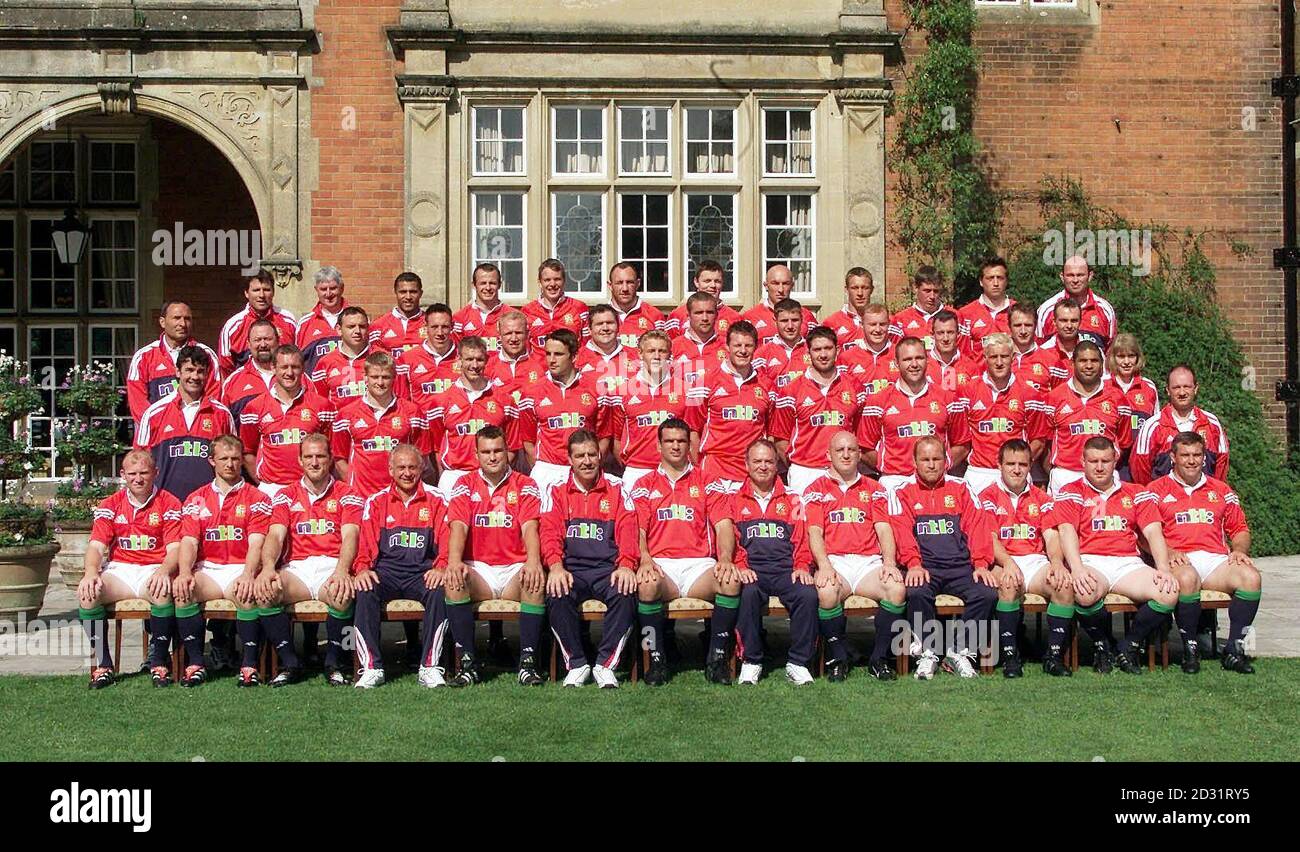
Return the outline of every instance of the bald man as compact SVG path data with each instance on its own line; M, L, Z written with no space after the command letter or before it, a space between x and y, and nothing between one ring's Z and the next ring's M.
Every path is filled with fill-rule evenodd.
M752 323L758 334L758 345L777 340L779 335L774 311L777 303L789 298L794 288L793 275L789 267L782 264L776 264L768 268L763 283L765 295L762 301L743 314L742 318ZM805 335L819 324L816 317L808 308L803 308L803 322L802 333Z
M1037 339L1042 343L1056 333L1054 311L1057 302L1068 297L1073 299L1080 304L1082 311L1078 334L1083 339L1090 340L1105 350L1117 331L1117 318L1113 305L1092 291L1093 272L1083 257L1076 255L1065 260L1060 275L1064 289L1042 303L1039 308L1036 332Z

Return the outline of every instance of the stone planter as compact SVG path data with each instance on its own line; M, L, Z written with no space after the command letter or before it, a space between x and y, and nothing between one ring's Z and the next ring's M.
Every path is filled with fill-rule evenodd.
M14 621L24 617L28 620L34 619L42 607L53 559L60 547L58 543L0 548L0 619Z
M61 548L54 561L64 585L69 589L75 591L84 574L84 557L90 537L92 522L88 520L54 521L55 537Z

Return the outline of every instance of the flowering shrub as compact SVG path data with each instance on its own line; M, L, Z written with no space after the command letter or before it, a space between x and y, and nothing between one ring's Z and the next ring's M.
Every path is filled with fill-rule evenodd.
M61 531L58 526L59 522L74 521L90 521L93 515L93 508L104 498L112 494L116 489L105 481L94 482L76 478L58 484L54 497L47 501L46 507L55 523L57 532Z
M43 399L39 389L30 377L27 365L0 351L0 422L11 424L30 415L44 413Z
M96 362L88 366L76 365L69 370L67 377L60 387L58 402L60 407L82 415L111 416L118 405L121 396L116 384L115 370L111 364Z

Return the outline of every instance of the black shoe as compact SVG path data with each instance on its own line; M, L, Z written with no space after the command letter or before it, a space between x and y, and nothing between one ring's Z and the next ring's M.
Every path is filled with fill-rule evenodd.
M1200 662L1199 647L1196 641L1184 642L1184 651L1181 666L1181 670L1187 674L1194 674L1199 673L1201 667Z
M154 666L150 668L150 674L154 686L160 688L167 687L172 683L171 679L170 672L166 666Z
M202 666L188 666L185 670L184 674L180 680L180 684L184 687L192 688L197 687L207 682L208 678L206 669Z
M1255 674L1251 659L1241 648L1239 642L1227 644L1221 654L1221 663L1224 670L1236 672L1242 674Z
M1099 674L1108 674L1113 670L1115 662L1114 654L1107 648L1099 646L1095 648L1093 664L1094 671Z
M93 690L102 689L112 685L116 682L114 671L111 667L97 667L92 670L89 688Z
M1118 651L1115 656L1115 664L1123 671L1130 674L1142 674L1142 669L1136 653L1133 649L1129 648Z
M349 679L345 673L341 670L336 668L327 668L324 672L324 677L328 685L333 686L345 686L349 684Z
M732 685L733 681L731 676L727 659L724 657L717 657L707 662L705 669L705 677L707 681L714 684L727 686Z
M1068 677L1072 676L1072 672L1070 668L1064 664L1060 656L1056 654L1049 653L1044 655L1042 662L1043 672L1048 675L1056 677Z
M236 685L241 688L254 687L261 685L260 676L257 669L252 667L241 667L237 675Z
M892 662L886 659L872 660L869 664L869 674L874 678L881 681L891 681L897 679L897 674L894 666Z
M536 671L536 662L530 654L519 661L518 680L521 685L528 686L539 686L545 683L545 679Z
M659 652L651 652L649 665L642 680L649 686L663 686L669 681L669 672L667 662L663 653Z
M1013 651L1008 653L1004 654L1002 662L1003 674L1006 679L1023 677L1023 662L1018 652Z
M828 682L837 683L843 682L847 680L849 673L849 665L847 661L835 659L830 661L826 664L826 677Z
M504 637L494 640L489 640L488 649L488 655L493 664L505 668L511 668L515 666L517 661ZM417 652L416 666L418 666L419 661Z
M481 683L482 679L478 665L474 657L469 654L462 654L460 658L460 669L455 676L448 681L450 687L461 688Z
M304 678L303 668L284 668L270 682L270 686L277 688L292 685L301 682Z

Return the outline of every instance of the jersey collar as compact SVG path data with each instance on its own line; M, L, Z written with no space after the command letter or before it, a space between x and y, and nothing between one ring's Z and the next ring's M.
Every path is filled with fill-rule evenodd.
M498 490L509 482L512 478L513 471L507 469L506 473L500 482L494 487L480 468L476 472L481 481L487 486L490 494Z
M362 397L363 402L376 416L381 417L398 405L398 397L394 394L392 400L386 406L381 409L376 406L374 401L367 391Z
M1207 479L1202 469L1202 471L1197 482L1189 486L1177 475L1176 471L1172 471L1168 476L1177 486L1184 490L1185 493L1189 495L1206 485Z
M1004 305L1000 308L995 308L987 299L984 293L981 293L977 300L980 304L988 310L991 315L995 316L1001 312L1008 311L1014 305L1014 301L1004 295Z
M640 295L637 295L634 302L630 308L626 311L621 310L615 302L611 299L611 305L619 316L620 320L620 324L630 316L642 309L643 305Z
M604 492L608 490L609 484L605 477L602 473L598 473L595 484L589 489L584 489L577 480L576 475L571 471L567 483L570 491L585 495L600 492Z
M907 397L910 403L914 404L916 400L926 395L931 390L932 381L930 377L926 376L923 388L920 392L914 395L904 388L901 376L897 379L895 380L894 385L898 392Z
M1103 393L1105 389L1104 381L1099 383L1097 388L1092 394L1085 395L1078 390L1075 384L1075 379L1073 376L1067 383L1072 393L1078 396L1081 402L1086 403L1097 396Z
M1122 484L1116 471L1110 488L1104 492L1099 490L1088 480L1086 474L1080 481L1087 488L1107 499L1122 488Z
M1014 372L1009 373L1006 387L1002 389L997 388L986 369L981 376L983 381L995 394L1004 393L1010 391L1016 383L1016 377Z
M134 499L129 490L124 488L128 504L138 511L142 510L148 506L158 494L158 487L155 485L148 498L142 503L137 504Z
M575 386L581 380L581 373L575 369L571 380L566 384L562 384L547 370L545 374L547 380L552 384L562 389L567 390Z
M693 463L689 462L683 472L675 480L672 476L665 468L662 462L657 466L657 472L664 476L674 487L680 480L687 477L694 469Z
M332 474L328 477L326 487L318 494L312 490L309 479L304 474L300 478L300 485L308 497L309 501L313 503L329 494L337 480Z
M440 365L442 362L455 357L456 347L454 344L450 345L446 353L439 355L429 344L427 339L420 344L433 360L436 365Z
M734 378L740 381L742 385L752 380L756 380L758 376L758 370L754 368L751 361L751 371L749 377L741 377L732 367L729 358L722 360L719 367L721 371Z

